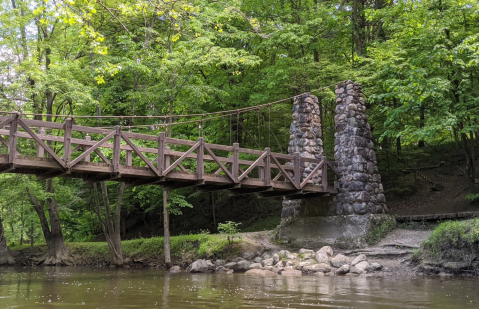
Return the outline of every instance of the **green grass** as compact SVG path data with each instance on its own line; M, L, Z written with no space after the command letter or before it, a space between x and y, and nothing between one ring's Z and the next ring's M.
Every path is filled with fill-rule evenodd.
M236 253L238 241L233 244L233 246L229 246L226 237L222 235L198 234L194 235L171 236L170 243L172 262L178 264L184 264L200 258L210 258L214 256L221 257L228 256ZM123 254L124 258L130 258L136 260L140 260L154 264L162 265L164 258L164 237L148 238L122 241ZM78 264L95 265L100 261L110 261L111 258L108 246L106 242L77 242L73 243L66 243L72 255L77 257ZM29 245L24 245L20 246L12 247L9 249L18 251L31 249ZM39 249L46 250L46 244L36 244L34 248Z
M479 258L479 218L471 220L459 221L450 221L439 224L428 239L423 245L423 256L446 261L463 262L469 263Z

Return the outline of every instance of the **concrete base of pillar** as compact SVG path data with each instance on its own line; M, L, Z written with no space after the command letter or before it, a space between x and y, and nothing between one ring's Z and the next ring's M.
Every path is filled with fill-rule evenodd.
M296 218L289 221L285 221L280 225L278 233L279 240L286 241L291 245L296 247L317 249L322 246L327 245L337 248L349 249L356 248L362 248L376 243L396 227L396 219L390 215L378 214L335 216Z

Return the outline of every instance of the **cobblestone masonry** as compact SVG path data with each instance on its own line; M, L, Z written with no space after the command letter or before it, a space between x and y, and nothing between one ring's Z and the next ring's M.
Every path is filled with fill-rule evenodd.
M360 85L351 81L347 81L336 86L336 112L335 121L336 125L335 142L335 160L338 164L338 170L341 176L335 185L339 191L335 203L335 211L337 215L346 215L378 214L387 213L383 188L377 166L376 155L374 150L370 126L367 121L368 117L365 113L365 108L362 90Z
M288 149L288 154L293 154L297 152L303 157L321 159L323 156L323 148L319 106L317 97L309 94L297 97L293 102L292 121L290 128L290 139ZM301 205L301 200L283 200L282 219L293 218ZM315 167L316 165L305 162L301 169L301 180L304 180ZM311 180L312 183L321 183L321 170Z

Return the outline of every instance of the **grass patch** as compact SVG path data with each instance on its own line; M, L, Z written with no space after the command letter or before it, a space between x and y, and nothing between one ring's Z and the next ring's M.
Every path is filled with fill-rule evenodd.
M390 232L394 230L397 226L396 219L391 216L385 217L371 217L371 227L369 233L365 237L365 242L369 245L374 245L378 243L382 239Z
M263 219L256 222L254 224L247 228L243 229L243 232L254 232L259 231L274 230L280 223L281 218L279 217L269 217L264 219Z
M471 220L459 221L452 221L444 222L438 225L429 238L423 245L423 256L446 261L471 263L473 261L479 259L479 218Z

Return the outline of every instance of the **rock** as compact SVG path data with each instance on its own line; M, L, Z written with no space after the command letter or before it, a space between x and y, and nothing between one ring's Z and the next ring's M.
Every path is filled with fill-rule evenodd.
M440 273L441 269L433 266L425 265L423 265L419 267L419 271L424 272L426 274L436 274Z
M194 262L188 267L186 271L190 273L206 273L213 272L214 268L213 264L209 261L210 263L203 259L199 259Z
M267 270L268 270L272 271L274 271L272 270L276 268L273 266L265 266L260 269Z
M257 269L252 269L245 272L245 275L263 276L272 276L276 275L275 273L269 270Z
M289 269L285 269L282 271L280 271L280 275L287 277L298 277L302 276L302 272L299 270Z
M302 268L302 272L307 274L308 273L314 273L319 272L326 273L331 271L331 267L329 264L323 263L319 263L321 264L317 264L305 266Z
M236 271L239 272L244 272L248 270L251 263L249 261L245 260L242 260L237 263L237 267Z
M283 261L279 261L278 263L273 266L280 268L285 267L285 262Z
M181 270L180 266L172 266L169 270L170 273L180 273L181 271Z
M345 264L343 265L336 270L336 274L339 275L344 275L350 272L350 266L347 264Z
M298 258L298 254L296 253L291 253L287 251L286 256L287 259L296 259Z
M237 263L245 259L241 257L236 257L238 258L232 259L234 260L232 261Z
M332 257L333 255L333 249L329 246L325 246L321 248L317 251L317 253L321 252L325 252L329 257Z
M367 261L367 257L363 254L358 255L356 258L355 257L351 263L351 266L354 266L359 263L363 261Z
M326 252L322 252L318 251L315 255L315 258L318 263L322 263L329 264L330 262L328 254Z
M253 263L249 265L249 269L261 269L263 267L261 263Z
M272 258L273 258L274 264L276 264L281 260L279 255L275 253Z
M273 266L274 262L273 258L267 258L269 259L265 259L262 261L262 265L265 266Z
M234 262L231 262L226 264L223 266L229 269L237 270L238 268L238 263Z
M256 257L254 260L255 263L260 263L264 260L260 257Z
M314 251L309 249L305 249L303 248L299 250L299 254L311 253L314 254Z
M217 259L214 264L215 264L215 267L223 266L227 263L225 261L221 259Z
M383 267L382 265L376 262L374 262L370 264L370 270L374 271L378 271L382 269Z
M311 259L308 260L300 262L299 263L296 268L298 269L302 269L303 267L308 266L315 264L313 260Z
M293 267L294 266L294 262L292 261L288 261L290 260L286 261L285 266L286 267Z
M216 273L221 274L233 274L234 272L234 270L233 269L229 269L222 266L220 266L216 269Z
M315 252L313 250L305 249L301 249L300 248L299 255L303 260L310 259L310 258L314 257Z
M458 271L469 268L469 264L468 263L454 262L447 262L443 264L443 267L450 270L454 271Z
M262 256L261 256L263 260L269 259L273 257L272 256L270 253L266 252L265 253L264 252Z
M286 257L289 252L288 250L280 250L278 253L279 256L282 257Z
M341 266L349 264L349 258L341 254L338 254L330 260L332 266L337 267L341 267Z
M244 252L242 255L244 259L248 260L252 260L256 257L256 253L252 252Z
M350 272L352 273L361 274L367 273L370 267L369 263L368 262L363 260L350 268Z

